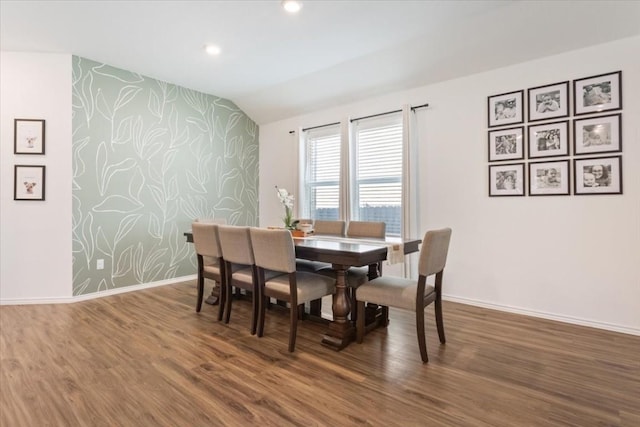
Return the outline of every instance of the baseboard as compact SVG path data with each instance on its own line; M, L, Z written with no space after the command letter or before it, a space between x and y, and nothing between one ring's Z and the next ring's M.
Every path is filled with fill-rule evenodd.
M69 297L36 298L18 299L0 299L0 305L24 305L47 304L62 304L79 302L99 298L130 292L142 290L156 287L169 285L196 279L198 275L191 275L147 283L128 286L106 290L88 294Z
M447 295L443 295L443 300L448 301L506 312L557 321L572 324L628 334L633 335L640 336L640 329L634 328L608 323L561 315L509 306L494 304L466 298Z

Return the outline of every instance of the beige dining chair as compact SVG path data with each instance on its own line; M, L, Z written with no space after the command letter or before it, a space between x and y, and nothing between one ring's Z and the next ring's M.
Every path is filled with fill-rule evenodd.
M313 226L314 234L319 235L344 236L345 232L345 221L335 220L315 220Z
M209 297L205 299L205 302L212 305L215 305L219 303L219 297L220 285L217 281L213 280L213 285L211 289L211 292ZM225 218L202 217L194 219L194 221L203 223L226 224L227 222ZM209 263L209 264L218 262L216 260L205 256L204 260L205 264Z
M220 246L218 231L219 224L199 221L192 222L192 232L194 245L197 257L198 266L197 283L197 297L196 312L201 312L204 290L204 279L207 278L218 282L220 290L218 320L222 320L224 301L226 296L225 291L225 276L224 263Z
M255 265L249 227L236 226L230 225L219 225L218 230L220 244L224 261L226 277L225 282L226 287L225 292L226 297L224 312L224 322L229 323L232 306L233 296L233 287L244 289L251 293L252 305L251 325L250 329L253 336L256 332L258 310L258 298L257 278L255 271Z
M314 235L323 236L323 235L330 236L344 236L345 226L345 221L323 220L316 220L314 223ZM299 271L318 272L324 269L331 270L331 264L322 262L301 259L297 259L296 262L297 270Z
M375 266L375 270L371 275L369 266L357 267L350 267L345 273L345 279L347 287L347 295L349 299L351 310L351 320L355 321L357 315L355 311L355 290L361 285L374 276L378 276L382 274L382 262L378 262ZM384 239L386 231L386 225L384 222L362 221L350 221L346 231L346 237L357 238ZM329 266L316 270L317 273L329 276L335 278L335 271Z
M385 239L386 233L386 222L364 221L350 221L347 228L346 236L352 238L362 238ZM369 279L369 268L365 266L366 267L353 267L348 270L347 281L347 285L356 288ZM378 262L376 274L378 276L382 274L382 262Z
M291 233L287 230L251 228L251 239L257 271L260 296L257 334L261 338L264 333L265 311L268 297L289 302L290 319L289 351L293 352L295 348L298 314L304 303L319 299L326 295L334 294L335 288L335 279L309 272L296 271L295 251ZM268 270L282 273L281 275L269 278L266 274Z
M445 336L442 311L442 286L443 274L446 263L451 234L451 228L442 229L429 231L425 234L421 248L418 268L419 276L417 280L408 279L390 276L381 276L361 285L356 290L357 312L357 341L362 344L365 330L365 302L386 306L386 310L391 307L414 311L416 318L416 326L418 342L421 356L423 363L428 363L424 322L424 308L435 301L435 317L439 339L441 343L445 344ZM427 283L427 278L435 274L435 281L433 285ZM384 313L385 318L388 313Z

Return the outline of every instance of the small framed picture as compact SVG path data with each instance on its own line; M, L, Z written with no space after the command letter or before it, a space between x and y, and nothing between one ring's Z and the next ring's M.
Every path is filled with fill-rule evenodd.
M524 159L524 127L517 127L500 130L488 131L488 138L489 162L505 160L511 160Z
M569 164L569 160L558 160L560 161L534 162L529 163L529 196L555 195L570 195L569 184L570 177Z
M45 166L41 165L15 165L14 174L14 200L45 200Z
M489 165L489 196L524 196L525 181L524 172L524 163L518 163L514 164L494 165Z
M569 115L569 81L557 83L528 89L528 98L529 102L528 111L528 120L530 122L570 116Z
M622 109L622 72L618 71L610 73L579 79L573 81L574 109L574 116Z
M524 119L524 102L523 104L524 90L517 91L488 97L488 127L494 127L513 124L523 123Z
M574 155L579 155L610 152L620 152L622 148L621 114L612 114L614 115L601 116L592 118L574 119L573 125Z
M569 155L569 121L556 122L547 124L534 125L528 126L528 154L529 158L536 158L562 156Z
M45 120L35 119L14 119L14 154L45 154Z
M574 159L574 187L575 189L574 194L579 195L602 194L622 194L622 171L621 156L614 156L609 157Z

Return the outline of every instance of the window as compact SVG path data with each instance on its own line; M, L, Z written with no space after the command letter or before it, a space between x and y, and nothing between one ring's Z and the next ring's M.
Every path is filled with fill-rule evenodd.
M330 220L339 220L340 194L340 152L341 148L340 133L340 124L305 131L305 161L304 198L301 215L315 219Z
M352 161L353 176L352 193L352 219L363 221L382 221L386 223L387 235L400 236L401 232L402 204L402 118L400 114L395 114L369 119L359 120L353 123L354 141L354 157Z
M340 123L307 130L304 134L302 184L300 216L315 219L334 220L341 219L367 221L385 221L388 236L401 236L403 163L403 141L402 114L394 113L372 118L365 118L352 121L350 141L342 140L341 136ZM341 159L341 153L349 153L349 159ZM341 161L345 164L344 170L349 169L349 176L342 170ZM350 212L351 218L343 218L345 212ZM348 186L347 191L341 191L340 185Z

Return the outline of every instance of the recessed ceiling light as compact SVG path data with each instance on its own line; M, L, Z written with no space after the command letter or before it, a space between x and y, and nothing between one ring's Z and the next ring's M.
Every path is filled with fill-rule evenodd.
M215 45L206 45L205 48L205 50L208 54L213 55L219 55L221 52L221 48Z
M282 5L285 10L290 13L295 13L299 12L302 6L302 3L298 1L292 0L282 0Z

